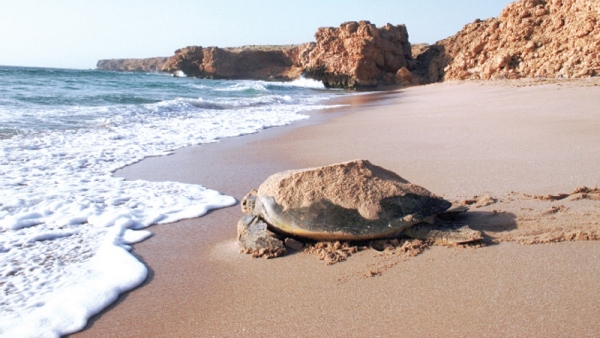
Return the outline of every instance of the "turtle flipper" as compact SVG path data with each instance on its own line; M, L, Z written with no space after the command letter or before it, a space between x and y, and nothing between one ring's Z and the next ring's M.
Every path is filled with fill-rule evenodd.
M467 226L465 226L458 228L450 228L429 224L422 223L406 229L401 233L408 237L429 241L431 241L436 244L443 245L453 245L478 241L483 239L482 233L479 231L473 230Z
M242 253L252 254L253 257L259 257L272 258L281 256L287 252L283 242L275 237L267 228L267 224L258 217L251 215L247 215L238 221L238 240L242 248Z

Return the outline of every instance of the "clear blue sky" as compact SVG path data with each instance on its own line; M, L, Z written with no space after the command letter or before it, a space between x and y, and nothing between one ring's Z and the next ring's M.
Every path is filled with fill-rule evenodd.
M324 26L339 26L342 22L354 20L368 20L379 26L389 23L407 25L411 43L433 43L454 34L466 24L478 18L496 17L511 0L456 0L452 1L416 0L306 0L299 1L279 0L172 0L168 1L150 0L0 0L0 65L32 66L70 68L95 68L97 59L116 58L137 58L172 55L175 49L192 45L229 47L252 44L289 44L313 41L317 28Z

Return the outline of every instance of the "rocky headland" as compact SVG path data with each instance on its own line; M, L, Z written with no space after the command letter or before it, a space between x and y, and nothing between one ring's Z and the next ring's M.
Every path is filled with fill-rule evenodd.
M97 63L97 69L101 70L116 71L145 72L155 72L162 71L163 66L170 57L152 57L154 58L134 59L115 59L99 60Z
M349 88L374 87L381 83L406 85L413 84L407 67L412 58L407 29L404 25L395 26L388 24L380 28L367 21L343 23L339 28L320 28L315 35L316 42L295 45L275 46L246 46L235 48L229 48L190 46L176 50L174 55L158 66L155 59L121 60L100 60L96 68L103 70L144 71L160 71L174 73L181 71L188 76L213 79L244 79L290 81L303 76L323 82L326 87Z
M319 28L315 35L316 42L283 46L248 46L233 48L190 46L178 50L170 58L100 60L97 65L99 70L184 72L188 76L216 79L244 79L290 81L302 76L324 82L325 87L350 88L371 88L380 85L415 85L451 80L536 78L578 78L596 76L600 74L600 30L597 26L600 19L600 3L595 0L521 0L510 4L501 12L499 17L473 21L455 35L431 45L423 44L411 45L407 29L404 25L386 25L378 28L368 21L346 22L337 27Z
M246 46L235 48L227 48L191 46L176 50L174 56L170 57L162 67L162 71L169 72L183 71L188 76L216 79L292 80L301 77L303 69L303 63L300 55L302 51L313 44L303 44L299 45L273 46Z

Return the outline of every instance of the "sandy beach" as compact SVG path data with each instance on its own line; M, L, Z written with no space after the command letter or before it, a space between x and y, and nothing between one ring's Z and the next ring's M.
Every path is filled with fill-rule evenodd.
M387 169L457 204L469 204L472 210L460 221L486 233L485 247L431 247L413 258L395 249L387 252L364 250L333 266L312 255L300 252L271 260L255 259L240 253L235 240L237 220L243 215L239 205L211 212L203 217L149 228L155 236L134 246L133 252L151 270L146 282L91 319L85 330L71 337L133 337L354 336L600 336L600 295L597 291L600 272L600 192L594 190L600 183L600 79L594 78L575 80L533 80L443 83L348 98L346 108L311 113L312 119L210 144L180 149L170 156L150 158L114 173L130 180L171 181L201 184L239 199L277 171L318 166L362 158Z

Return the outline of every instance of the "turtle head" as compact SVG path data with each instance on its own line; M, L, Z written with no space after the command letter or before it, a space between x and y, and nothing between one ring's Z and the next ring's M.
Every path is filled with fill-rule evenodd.
M253 214L253 209L254 211L257 195L257 191L258 190L254 189L248 193L242 200L241 205L242 212L243 212L247 214Z

